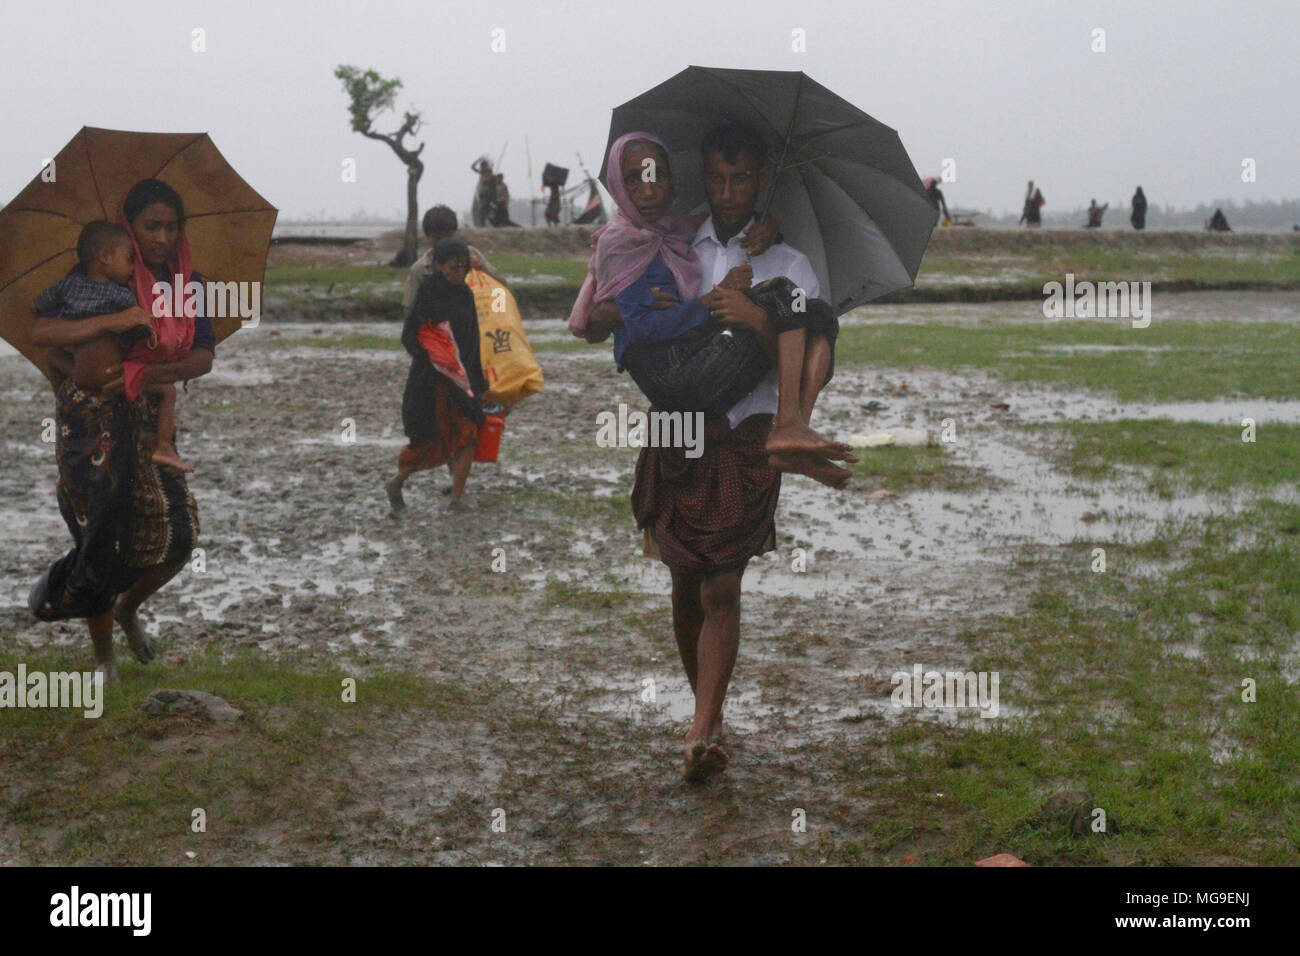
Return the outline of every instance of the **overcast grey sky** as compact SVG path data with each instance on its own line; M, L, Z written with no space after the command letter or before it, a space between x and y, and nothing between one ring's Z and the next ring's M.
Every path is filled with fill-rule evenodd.
M953 206L1018 210L1027 178L1037 179L1053 209L1085 204L1090 197L1123 205L1139 183L1153 202L1187 206L1213 199L1276 199L1300 196L1299 62L1300 4L1292 0L1145 0L1052 2L807 2L672 0L614 3L483 0L476 2L99 2L3 4L0 16L4 93L0 105L0 195L7 202L81 126L208 132L229 160L286 217L351 214L360 209L396 217L404 214L404 168L385 146L350 132L345 94L332 72L340 62L371 68L405 82L398 106L423 111L426 171L419 190L422 209L438 201L464 210L475 182L468 163L510 141L502 168L516 198L539 191L526 183L526 136L536 177L546 160L573 167L575 151L598 170L611 108L691 64L736 68L801 70L898 131L921 175L938 174L944 157L956 160L957 181L944 189ZM1242 183L1241 162L1249 156L1257 163L1257 182ZM355 157L358 182L342 182L341 162ZM206 53L191 52L193 29L206 32ZM491 51L493 28L505 30L505 53ZM1093 53L1093 28L1105 29L1106 52ZM794 29L806 31L806 53L791 50ZM377 127L393 129L401 120L389 115Z

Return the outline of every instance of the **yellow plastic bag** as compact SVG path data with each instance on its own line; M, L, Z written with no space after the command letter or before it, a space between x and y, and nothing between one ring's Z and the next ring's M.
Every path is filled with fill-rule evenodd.
M517 304L510 290L481 270L470 269L466 281L474 296L481 337L480 342L481 365L489 386L488 399L498 401L508 409L526 397L540 390L544 384L542 371L526 338Z

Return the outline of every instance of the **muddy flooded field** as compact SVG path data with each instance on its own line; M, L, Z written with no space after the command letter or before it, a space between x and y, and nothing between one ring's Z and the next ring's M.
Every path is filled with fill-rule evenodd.
M752 563L745 577L742 646L726 716L736 753L725 778L701 790L680 783L677 746L693 707L672 643L666 568L643 555L627 502L636 450L597 447L597 413L645 404L629 379L615 373L606 347L573 349L558 320L531 323L547 386L509 415L499 462L474 466L463 511L446 509L446 471L415 475L401 519L390 516L382 487L403 444L399 410L408 359L399 349L313 346L325 336L395 337L392 324L284 325L242 331L219 347L216 368L181 398L182 451L198 469L190 482L202 515L203 568L187 570L149 604L148 628L178 660L210 648L350 667L359 675L390 668L460 690L463 707L437 715L401 715L337 758L367 797L343 811L329 839L307 849L277 840L272 826L213 846L199 863L739 863L818 862L865 832L874 801L842 765L900 715L890 702L890 675L913 665L968 670L974 652L965 638L980 622L1017 613L1067 545L1144 539L1163 521L1242 507L1244 497L1154 497L1129 478L1083 485L1052 462L1033 423L1165 416L1188 421L1299 421L1296 402L1123 406L1098 394L1006 385L981 375L850 367L840 368L814 423L839 437L902 425L939 434L950 419L957 439L941 446L953 483L893 490L863 472L843 494L787 476L777 517L778 550ZM5 465L0 481L0 638L17 651L85 644L78 624L33 625L25 595L36 574L65 549L67 534L55 505L53 447L42 441L43 422L53 411L48 386L24 359L0 356L0 427ZM920 307L930 321L1028 321L1032 305ZM1296 296L1234 296L1233 317L1295 315ZM1169 297L1164 307L1193 317L1223 312L1209 295ZM148 667L156 686L186 686L184 664ZM807 834L790 832L796 807L818 822ZM15 863L40 857L11 843L0 854ZM506 835L488 828L497 807L513 822ZM1033 705L1004 692L1003 717ZM900 321L903 307L848 322ZM953 720L937 710L908 720Z

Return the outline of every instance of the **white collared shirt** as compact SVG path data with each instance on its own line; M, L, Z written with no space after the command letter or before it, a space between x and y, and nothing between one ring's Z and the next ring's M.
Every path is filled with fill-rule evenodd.
M781 276L787 277L810 298L820 297L820 284L807 256L785 243L777 243L760 255L748 260L752 267L754 284ZM747 259L740 243L742 230L724 246L718 240L712 218L708 216L696 232L693 244L702 266L701 295L711 291L726 275L731 268L742 265ZM779 392L777 371L774 367L751 392L735 404L728 412L729 425L734 429L746 418L755 414L776 414Z

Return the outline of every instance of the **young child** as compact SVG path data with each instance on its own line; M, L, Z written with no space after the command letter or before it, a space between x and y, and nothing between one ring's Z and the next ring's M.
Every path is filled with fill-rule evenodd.
M155 318L152 329L141 327L128 333L101 336L75 348L73 378L82 389L98 390L107 383L107 369L121 363L127 399L134 401L143 389L160 396L157 443L151 457L156 464L189 473L194 468L179 457L173 441L175 432L176 389L172 383L143 386L143 368L146 364L175 361L188 350L193 338L193 320L188 320L188 342L181 327L166 335L171 348L163 348L159 338L159 323ZM135 269L134 245L125 227L104 221L89 222L82 230L77 243L78 268L39 294L34 305L37 314L76 319L119 312L139 306L132 287ZM184 319L169 319L173 326L183 326Z

